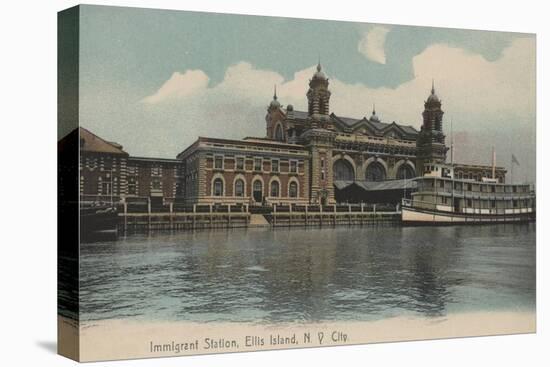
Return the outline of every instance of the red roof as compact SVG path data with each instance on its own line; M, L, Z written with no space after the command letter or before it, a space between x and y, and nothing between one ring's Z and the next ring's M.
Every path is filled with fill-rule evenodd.
M88 152L92 152L114 154L128 155L128 153L123 150L121 145L113 142L109 142L101 138L84 128L80 127L79 130L80 143L80 147L81 151Z

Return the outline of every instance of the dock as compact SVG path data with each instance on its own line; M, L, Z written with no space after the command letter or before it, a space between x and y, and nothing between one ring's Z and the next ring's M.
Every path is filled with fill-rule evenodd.
M144 205L133 205L129 203L122 203L118 206L119 226L119 232L126 233L157 231L169 231L192 230L223 228L264 228L287 227L319 227L343 225L374 225L383 224L396 225L400 223L400 211L395 207L391 205L361 204L331 205L280 205L274 204L269 206L227 205L198 205L186 206L171 204L159 207L155 207L150 204Z

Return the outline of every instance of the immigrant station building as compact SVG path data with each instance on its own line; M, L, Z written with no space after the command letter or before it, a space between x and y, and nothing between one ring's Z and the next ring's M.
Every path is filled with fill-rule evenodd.
M163 204L175 202L187 204L246 204L250 205L293 204L314 204L327 205L339 202L395 202L409 190L415 189L411 178L419 176L433 163L445 163L448 150L443 132L443 115L442 104L433 87L424 104L423 121L420 131L411 126L383 122L373 109L371 117L353 118L340 116L330 111L330 98L329 80L319 64L306 89L307 111L294 110L292 105L282 106L275 93L265 115L266 131L265 137L247 137L240 140L200 137L173 159L134 157L128 155L119 144L107 141L80 127L80 192L83 200L126 200L147 199ZM492 175L492 166L455 164L455 177L479 180ZM494 173L499 182L504 182L506 170L498 166Z

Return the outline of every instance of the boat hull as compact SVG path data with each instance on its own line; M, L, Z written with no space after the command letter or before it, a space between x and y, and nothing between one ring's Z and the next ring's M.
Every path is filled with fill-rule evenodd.
M119 221L117 212L111 208L87 208L80 210L80 223L81 235L88 235L100 232L118 232L118 221Z
M470 214L454 213L442 211L422 209L404 206L402 208L401 217L403 224L420 225L443 225L466 224L482 224L535 221L536 216L534 212L526 213L504 214Z

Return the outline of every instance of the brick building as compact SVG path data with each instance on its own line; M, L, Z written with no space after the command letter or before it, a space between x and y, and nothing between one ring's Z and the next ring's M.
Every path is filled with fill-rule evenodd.
M189 204L243 204L256 205L277 203L286 204L331 204L337 201L354 202L376 202L376 198L384 198L379 189L389 187L401 196L398 180L409 186L408 180L420 175L432 165L446 162L448 149L443 131L443 115L442 104L433 87L424 104L423 121L420 131L411 126L383 122L373 108L371 117L353 118L340 116L330 112L330 99L329 80L319 63L306 92L308 111L296 111L292 105L282 106L275 92L265 115L266 135L260 138L248 137L240 140L200 137L174 159L130 157L119 144L107 141L82 128L80 130L80 192L83 200L124 201L146 200L162 205L174 202ZM492 175L492 166L455 164L456 177L479 181ZM504 183L506 170L496 166L494 177ZM382 182L394 180L390 186Z
M177 156L185 168L185 173L182 178L183 194L186 203L239 203L243 204L266 203L287 203L304 204L309 202L309 152L305 147L267 139L253 138L246 138L241 140L214 139L201 137L193 144Z
M179 161L174 159L130 157L120 144L107 141L101 138L84 128L78 128L80 147L79 169L80 173L80 196L82 202L109 202L114 203L123 199L128 201L135 200L151 200L163 203L175 201L177 186Z

